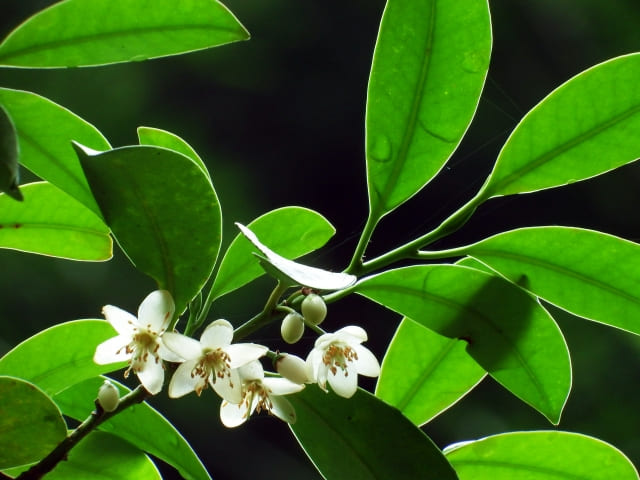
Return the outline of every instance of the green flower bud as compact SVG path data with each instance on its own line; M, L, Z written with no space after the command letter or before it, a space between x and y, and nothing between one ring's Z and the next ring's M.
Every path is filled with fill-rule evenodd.
M113 385L110 381L106 380L99 389L98 396L98 402L102 408L106 412L110 412L114 411L117 407L119 403L119 391L117 387Z
M311 293L301 302L301 311L305 320L314 325L320 325L325 318L327 313L327 307L322 297L316 294Z
M296 343L302 337L304 330L304 321L302 316L296 312L292 312L285 316L281 325L281 334L284 341L290 344Z

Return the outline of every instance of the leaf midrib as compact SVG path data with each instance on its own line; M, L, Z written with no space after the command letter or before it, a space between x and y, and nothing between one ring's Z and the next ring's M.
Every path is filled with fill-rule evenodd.
M89 44L93 42L121 37L140 36L159 33L169 33L194 30L213 31L232 33L238 33L237 29L226 28L204 24L188 24L184 25L158 26L138 28L131 28L114 31L101 32L88 35L80 35L65 39L61 39L28 46L12 50L7 53L1 53L2 47L7 41L11 41L13 37L8 37L0 47L0 62L5 62L9 59L22 57L27 55L50 50L52 51L74 45Z

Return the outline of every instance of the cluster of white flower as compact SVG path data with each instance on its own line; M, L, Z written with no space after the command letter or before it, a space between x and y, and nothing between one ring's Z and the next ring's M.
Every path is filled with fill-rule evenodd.
M222 399L220 414L223 424L228 427L240 426L254 412L266 411L289 423L293 423L296 417L293 407L283 396L301 391L306 384L315 383L326 392L327 381L335 393L348 399L357 391L357 374L377 377L381 369L373 353L360 344L368 339L366 332L361 327L347 326L335 332L320 335L306 361L294 355L278 354L275 366L281 377L266 377L259 359L267 354L268 347L251 343L232 343L233 327L227 320L216 320L206 327L198 341L182 334L166 331L175 312L175 306L169 291L157 290L148 295L140 305L137 317L117 307L106 305L102 313L119 334L98 345L94 357L95 363L104 364L127 361L129 365L125 373L125 378L132 370L148 392L154 395L161 391L164 381L164 361L180 363L170 381L168 391L170 397L177 398L194 391L199 395L209 385ZM313 296L313 303L319 303Z

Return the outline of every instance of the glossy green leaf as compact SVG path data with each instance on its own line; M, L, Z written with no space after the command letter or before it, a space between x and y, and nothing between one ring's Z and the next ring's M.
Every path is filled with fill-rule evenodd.
M161 414L146 403L141 403L129 407L100 425L99 430L113 434L128 442L139 449L148 453L175 467L185 480L210 480L208 473L188 443L176 429ZM64 414L80 421L84 420L90 413L98 390L104 381L103 377L85 380L56 395L54 399ZM111 380L120 390L122 396L130 391L126 387Z
M496 380L518 397L542 413L554 424L558 423L571 386L571 369L569 353L561 332L553 319L533 297L504 279L470 268L453 265L422 265L391 270L363 280L352 288L356 292L445 336L468 341L467 352Z
M501 274L543 299L574 314L635 333L640 335L640 245L614 236L595 231L576 228L551 226L519 229L499 234L462 249L466 253L473 256Z
M228 9L216 0L108 0L67 0L58 3L34 15L14 30L0 45L0 65L37 68L83 66L90 66L141 60L189 52L247 39L249 34Z
M20 202L23 198L19 188L19 155L17 135L15 128L11 119L0 103L0 191L4 192Z
M318 213L309 209L293 206L287 206L268 212L251 222L248 227L265 242L284 257L294 259L322 247L335 234L335 230L328 220ZM255 249L249 241L242 234L238 234L228 248L223 258L212 288L212 298L215 299L244 285L265 273L259 265L252 254Z
M217 196L209 179L197 164L183 154L162 148L147 146L133 146L120 148L102 153L87 151L76 145L76 149L95 197L104 217L119 245L136 267L154 279L160 287L171 292L176 304L176 314L182 313L191 299L199 292L211 274L220 247L221 237L221 211Z
M456 480L456 475L442 453L432 441L397 410L360 388L350 400L323 392L313 384L299 393L288 397L296 410L298 420L290 427L300 444L316 467L327 480L349 479L354 480L390 479L399 478L430 480Z
M45 98L30 92L0 88L0 103L10 115L17 131L21 164L43 179L48 181L77 200L95 213L101 215L100 211L94 199L79 162L72 148L71 141L75 140L97 150L107 150L111 148L108 142L96 128L63 107Z
M56 325L40 332L24 341L0 358L0 375L8 375L29 380L50 395L55 395L77 382L124 367L125 362L107 365L97 365L92 361L97 345L118 334L106 320L78 320Z
M400 324L389 346L382 363L381 372L376 388L376 396L398 409L417 426L426 423L458 401L483 379L486 373L469 355L464 348L468 345L465 341L444 337L405 317Z
M161 480L162 478L158 470L150 459L142 452L134 448L128 443L113 435L97 431L94 431L74 447L63 461L59 462L53 470L46 474L45 480L67 480L71 479L94 480ZM14 476L30 467L26 466L18 469L10 469L4 473Z
M492 436L476 441L463 443L446 449L446 455L461 480L539 480L543 479L564 480L638 480L639 476L633 465L625 455L614 447L598 439L581 434L558 431L535 431L533 432L516 432Z
M470 0L453 2L442 0L388 0L382 20L374 55L368 90L366 121L366 149L369 196L372 214L377 217L389 212L415 194L438 173L461 140L476 110L488 68L492 41L488 4L486 0Z
M236 222L236 224L242 233L253 245L260 253L259 257L262 268L277 279L285 284L294 285L300 285L321 290L339 290L347 287L355 283L356 277L350 274L337 272L333 272L305 265L295 262L283 257L264 245L250 229Z
M22 191L26 199L20 203L15 202L6 195L0 194L0 247L76 260L91 261L109 260L112 255L112 242L108 227L93 213L78 202L49 183L39 182L22 186Z
M194 161L210 179L210 176L205 164L193 148L184 140L178 136L170 132L160 129L148 127L138 127L137 131L139 139L140 145L146 145L162 147L181 153Z
M8 376L0 376L0 469L7 468L37 461L43 458L59 443L67 436L66 425L58 408L47 395L32 384L21 379Z
M615 58L597 65L577 75L551 93L529 112L518 125L505 144L494 168L481 194L485 199L494 196L530 192L567 184L599 175L640 158L640 136L636 135L640 128L640 91L637 87L637 80L640 76L640 53Z

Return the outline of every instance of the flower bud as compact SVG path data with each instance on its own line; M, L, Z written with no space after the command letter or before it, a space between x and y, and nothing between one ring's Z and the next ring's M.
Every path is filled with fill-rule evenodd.
M102 408L106 412L110 412L114 411L117 407L119 403L119 391L117 387L113 385L110 381L106 380L99 389L98 396L98 402Z
M296 343L302 337L304 330L304 321L302 316L296 312L292 312L285 316L281 325L281 334L284 341L290 344Z
M327 307L322 297L316 294L311 293L301 302L301 311L306 321L314 325L320 325L325 318L327 313Z
M275 362L276 371L283 377L297 384L311 383L312 381L306 362L301 358L295 355L283 353L285 354L280 354Z

